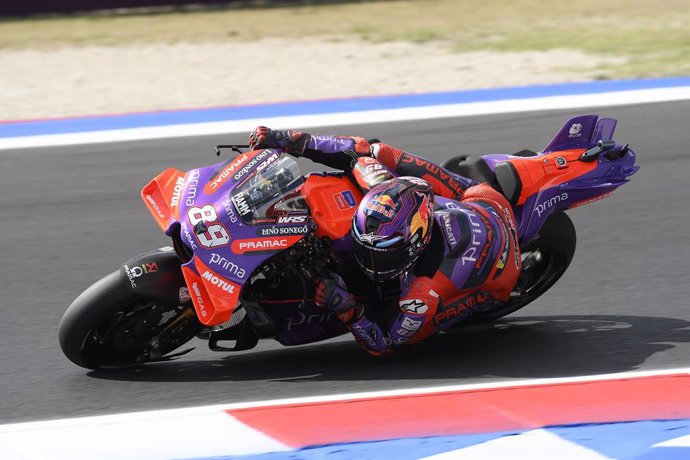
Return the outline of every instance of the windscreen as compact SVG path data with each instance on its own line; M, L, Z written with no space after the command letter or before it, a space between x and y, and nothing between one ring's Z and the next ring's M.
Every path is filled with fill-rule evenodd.
M232 192L232 200L244 223L251 224L266 218L268 211L277 198L286 194L304 182L304 178L297 163L289 156L283 155L263 169L257 169L242 183L236 186Z

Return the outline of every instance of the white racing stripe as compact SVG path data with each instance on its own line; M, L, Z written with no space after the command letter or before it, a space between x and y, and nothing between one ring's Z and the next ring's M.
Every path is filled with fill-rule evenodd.
M183 124L174 125L88 132L0 138L0 150L53 146L63 146L100 143L240 133L248 133L258 125L266 125L276 128L308 128L328 126L421 120L519 112L604 107L659 102L690 100L690 87L676 87L562 96L556 96L444 105L313 115L301 115L216 122Z
M557 435L542 429L539 429L512 436L506 436L479 444L431 456L425 457L419 460L494 460L499 459L522 460L551 460L555 459L562 460L609 460L610 458L585 447L562 438Z
M40 459L63 460L95 459L104 460L160 460L176 458L199 458L235 455L248 455L269 452L289 451L293 449L240 422L230 415L218 410L186 409L126 414L0 426L0 457L6 460L19 460Z

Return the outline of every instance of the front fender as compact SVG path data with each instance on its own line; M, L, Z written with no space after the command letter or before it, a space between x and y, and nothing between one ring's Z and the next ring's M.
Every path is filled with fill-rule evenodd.
M190 301L181 269L181 263L172 247L164 247L133 257L120 267L120 274L124 283L132 291L145 297L169 300L179 303L185 303Z

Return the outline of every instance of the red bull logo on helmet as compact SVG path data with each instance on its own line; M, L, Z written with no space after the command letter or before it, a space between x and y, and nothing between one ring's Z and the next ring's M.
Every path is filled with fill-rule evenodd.
M396 205L392 198L388 195L384 194L374 198L367 204L367 209L373 212L378 213L390 219L393 215L396 209Z
M410 235L415 235L421 228L421 237L424 238L428 232L431 213L431 204L429 196L419 192L415 192L416 197L424 197L420 204L417 212L412 217L410 224Z

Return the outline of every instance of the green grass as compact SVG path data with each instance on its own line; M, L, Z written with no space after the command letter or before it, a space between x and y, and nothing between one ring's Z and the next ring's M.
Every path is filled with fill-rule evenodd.
M240 42L276 37L292 38L319 37L329 40L342 40L350 37L372 42L405 41L416 43L439 42L458 52L483 50L498 51L527 51L566 48L607 56L623 57L625 62L601 66L615 77L646 77L690 74L690 7L687 0L665 0L658 2L646 0L579 0L573 3L550 0L406 0L263 8L234 8L225 10L126 16L88 16L65 18L0 21L0 49L50 49L67 46L161 43Z

